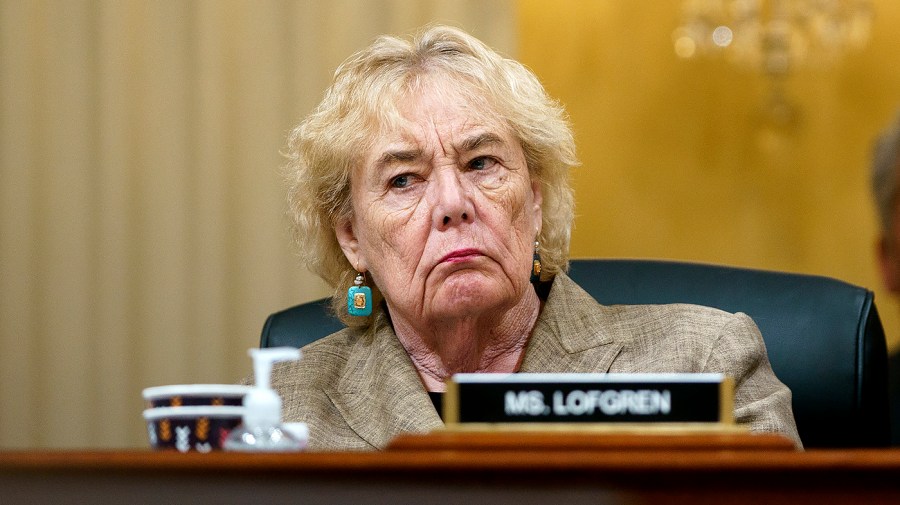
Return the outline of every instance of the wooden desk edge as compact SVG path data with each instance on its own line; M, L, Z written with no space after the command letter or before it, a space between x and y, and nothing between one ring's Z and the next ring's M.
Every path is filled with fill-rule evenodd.
M792 451L796 449L792 441L780 434L754 434L738 429L731 430L713 429L698 426L691 429L648 430L644 427L621 428L617 431L603 430L598 431L584 430L561 431L517 430L513 431L493 429L489 426L478 426L468 429L442 430L424 434L402 434L392 441L386 450L457 450L461 451L486 450L553 451L557 450L612 451L624 450L635 451L679 450L683 451L712 450L747 450Z

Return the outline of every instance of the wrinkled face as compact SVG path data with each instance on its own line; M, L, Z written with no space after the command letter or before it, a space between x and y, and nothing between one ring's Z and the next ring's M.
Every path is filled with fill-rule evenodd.
M444 320L481 315L510 308L521 300L529 284L533 244L541 226L541 184L531 180L522 148L498 114L470 102L458 92L431 79L423 89L404 98L400 110L403 120L399 128L384 132L351 176L353 219L338 225L336 233L348 260L360 270L367 270L384 295L393 318L426 325Z

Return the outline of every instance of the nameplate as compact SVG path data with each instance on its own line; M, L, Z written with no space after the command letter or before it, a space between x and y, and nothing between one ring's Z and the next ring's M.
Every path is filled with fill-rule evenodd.
M733 380L720 374L552 374L523 373L519 374L455 374L448 383L444 401L444 420L447 425L475 423L704 423L733 424Z

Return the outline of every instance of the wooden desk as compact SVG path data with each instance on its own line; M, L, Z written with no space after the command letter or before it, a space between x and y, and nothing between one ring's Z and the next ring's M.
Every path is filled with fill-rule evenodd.
M205 454L158 453L149 451L95 452L0 452L0 504L35 503L217 503L386 503L523 504L619 503L746 503L754 505L812 503L819 505L834 503L900 503L900 450L834 450L794 451L779 438L718 437L550 436L472 436L445 434L425 440L415 437L401 439L389 450L375 453Z

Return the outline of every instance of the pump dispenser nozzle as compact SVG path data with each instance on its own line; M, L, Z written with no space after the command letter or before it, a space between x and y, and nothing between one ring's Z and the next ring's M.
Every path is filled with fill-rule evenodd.
M300 360L301 354L299 349L288 347L277 347L279 348L251 349L247 352L253 360L254 365L255 383L254 387L244 398L243 403L245 410L242 424L230 434L224 445L225 450L244 451L290 451L303 450L306 440L297 440L281 428L281 399L270 386L270 377L273 364L282 361Z
M296 361L300 359L301 353L300 349L289 347L278 347L274 348L252 348L248 350L248 354L252 358L253 362L255 378L255 387L269 389L272 365L276 362L285 361Z

